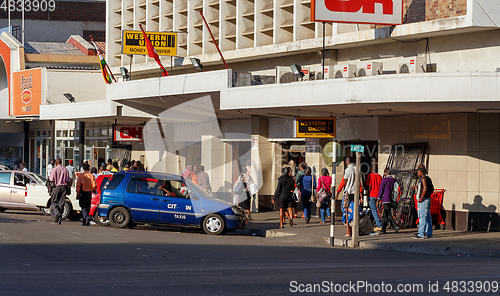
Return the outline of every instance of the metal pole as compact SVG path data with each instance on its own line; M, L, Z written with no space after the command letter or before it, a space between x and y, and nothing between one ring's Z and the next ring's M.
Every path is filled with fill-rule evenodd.
M80 154L79 161L79 165L82 169L85 156L85 122L80 121L79 124L79 156Z
M336 208L335 201L336 201L335 197L336 189L336 168L337 148L337 144L334 140L333 144L332 159L332 180L331 187L332 185L331 194L332 192L330 203L331 216L330 227L330 245L334 247L335 225L335 214Z
M360 172L361 154L360 152L356 152L356 168L355 183L354 206L353 217L352 238L353 248L354 248L358 247L359 225L359 199L360 193L359 195L360 185Z
M25 19L24 14L25 16L24 7L24 2L23 0L22 9L22 43L24 47L25 37ZM10 6L10 1L9 4Z
M173 69L173 58L171 55L171 71L170 75L172 75Z
M215 39L209 26L201 10L199 12L202 17L205 24L209 32L216 47L223 62L227 70L228 68L228 67L224 58L219 48L218 44Z
M325 73L324 75L325 65L325 24L327 23L323 22L323 40L322 57L322 79L325 79Z
M132 69L133 55L130 55L130 60L129 75L129 80L133 80L131 79L132 75Z

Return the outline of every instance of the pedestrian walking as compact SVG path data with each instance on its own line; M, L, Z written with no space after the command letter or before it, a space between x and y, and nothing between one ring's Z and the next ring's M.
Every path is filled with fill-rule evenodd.
M330 219L331 214L330 209L331 185L332 181L332 177L329 176L329 173L327 168L323 168L321 172L322 176L318 179L317 196L321 203L320 210L321 222L319 223L326 223L325 218L325 213L329 221ZM322 188L326 194L326 197L321 200L320 197L320 192Z
M291 226L293 226L293 218L291 208L289 210L289 205L292 200L292 195L295 188L295 183L293 178L291 174L291 169L288 167L284 167L282 176L278 178L278 184L272 202L274 205L278 200L280 211L279 215L280 219L280 224L279 229L284 228L285 214L288 218Z
M46 173L46 178L49 178L52 170L53 170L55 163L55 159L52 159L48 165L47 164Z
M202 164L199 169L199 171L197 175L199 184L199 187L208 193L211 193L212 189L211 187L208 173L205 172L205 168Z
M60 158L55 159L55 168L51 170L51 172L48 180L54 182L55 187L52 191L51 196L51 212L57 223L61 225L62 219L62 215L64 211L65 198L68 193L68 185L70 181L69 173L67 169L61 165L62 162Z
M386 233L387 222L391 222L390 223L395 235L399 231L399 227L395 221L392 214L393 202L393 197L395 190L395 184L398 182L390 175L390 171L387 167L384 171L384 177L381 182L378 197L379 200L382 200L383 204L383 211L382 228L381 233Z
M344 196L342 202L342 207L343 215L342 220L346 227L347 231L346 237L352 237L352 226L349 224L352 223L354 210L355 178L356 172L356 168L350 157L345 157L345 163L347 167L344 173ZM362 198L360 194L360 204L362 204Z
M234 186L233 190L238 196L238 202L243 196L244 200L238 204L247 211L247 214L250 215L251 201L254 197L258 190L256 183L254 182L252 178L248 173L245 167L242 170L240 175Z
M108 159L107 163L107 167L106 167L108 171L111 171L113 168L113 163L112 159Z
M83 165L84 173L80 174L77 180L76 187L76 192L83 218L82 219L82 226L88 226L90 223L89 214L91 205L92 191L96 190L96 183L95 178L93 174L89 172L90 167L87 163Z
M74 182L75 178L76 169L73 165L73 160L69 160L69 163L67 167L66 165L66 169L68 170L70 178L70 186L72 186Z
M303 175L300 178L298 187L301 193L301 198L303 210L304 215L306 224L310 223L311 213L311 199L314 188L316 188L316 182L311 173L311 168L307 167L304 171Z
M424 165L419 165L417 169L417 175L419 179L417 184L413 188L417 190L418 210L419 224L418 233L413 237L417 239L422 239L431 238L433 235L432 222L432 218L430 212L431 200L431 196L434 190L434 187L431 179L428 175Z
M296 185L298 189L300 185L300 179L302 175L303 177L306 168L308 167L307 163L303 162L302 161L299 165L299 169L296 174L295 177ZM304 212L302 218L306 219ZM294 217L297 217L295 214Z
M376 166L373 164L371 168L371 173L367 175L366 182L368 189L368 202L370 210L370 215L372 222L375 222L375 226L374 231L382 231L382 224L377 208L377 202L379 194L380 185L383 177L376 173Z

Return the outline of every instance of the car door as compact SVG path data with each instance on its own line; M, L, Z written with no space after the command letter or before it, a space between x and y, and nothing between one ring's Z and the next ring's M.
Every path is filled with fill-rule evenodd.
M12 189L11 192L11 202L12 206L21 207L22 207L26 206L25 199L27 189L26 188L26 184L30 182L29 181L28 177L22 173L16 172L14 174Z
M126 189L125 202L128 206L130 208L133 220L153 222L159 222L160 198L157 194L159 180L151 177L142 175L143 176L132 176L130 179Z
M10 206L12 185L11 187L12 172L8 171L0 171L0 206L2 205L6 206Z
M163 180L163 185L171 194L166 193L161 197L160 210L160 221L164 223L171 224L190 225L196 223L195 209L197 200L192 200L190 197L189 191L184 183L180 181L170 180Z

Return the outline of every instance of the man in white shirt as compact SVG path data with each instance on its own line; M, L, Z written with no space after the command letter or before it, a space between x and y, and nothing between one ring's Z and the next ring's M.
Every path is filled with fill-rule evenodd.
M67 171L68 169L70 180L70 186L72 186L73 182L75 179L76 168L73 165L73 160L69 160L69 164L70 165L66 166Z
M348 205L351 206L351 204L354 200L355 186L355 182L356 168L355 164L351 162L351 158L346 156L345 161L346 167L344 174L344 198L349 200ZM350 212L345 208L345 223L347 228L347 232L346 236L351 238L352 234L352 228L349 224L353 218L353 213L348 213Z

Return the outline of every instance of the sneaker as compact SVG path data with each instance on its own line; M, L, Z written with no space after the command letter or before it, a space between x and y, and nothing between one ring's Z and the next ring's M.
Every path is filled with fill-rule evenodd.
M400 228L401 227L396 227L394 231L394 234L397 234Z
M428 239L432 237L433 236L428 236L426 233L424 236L425 239Z
M414 237L418 237L419 236L418 233L416 233L412 236Z
M380 227L376 227L375 226L374 231L380 231L383 229Z
M425 237L422 237L417 235L417 236L412 237L415 239L425 239Z
M370 233L370 235L377 235L381 234L377 232L374 232Z

